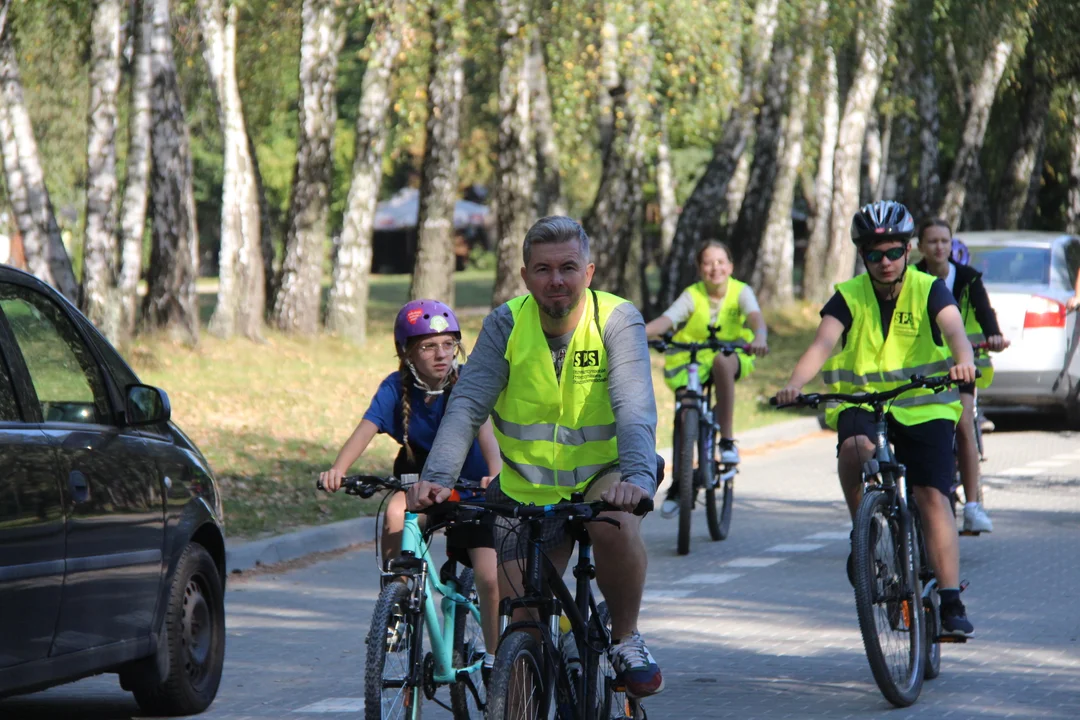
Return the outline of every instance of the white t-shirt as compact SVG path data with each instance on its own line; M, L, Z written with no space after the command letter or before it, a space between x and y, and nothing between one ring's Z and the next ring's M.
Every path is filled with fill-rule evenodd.
M678 327L687 321L694 312L694 300L688 289L682 293L668 309L664 311L663 315L671 320L674 327ZM739 294L738 301L741 312L747 316L753 312L759 312L760 308L751 287L747 284ZM715 298L709 297L710 309L710 325L715 325L725 298Z
M948 265L948 274L944 281L950 292L955 295L954 289L956 278L956 267L951 261Z

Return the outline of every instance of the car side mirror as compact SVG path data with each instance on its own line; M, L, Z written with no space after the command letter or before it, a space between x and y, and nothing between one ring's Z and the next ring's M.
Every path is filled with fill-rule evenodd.
M125 405L126 423L131 426L150 425L167 422L171 416L171 407L167 394L162 390L153 386L138 384L132 384L127 387Z

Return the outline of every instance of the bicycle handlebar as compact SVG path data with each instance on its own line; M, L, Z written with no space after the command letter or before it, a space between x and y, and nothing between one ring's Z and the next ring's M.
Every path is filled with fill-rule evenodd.
M721 341L714 338L710 338L704 342L686 343L674 341L666 338L652 340L648 342L649 347L661 352L665 351L669 348L686 351L692 351L711 350L726 355L730 355L738 351L745 353L749 351L749 345L742 342Z
M769 399L769 404L780 409L791 407L809 407L816 408L822 402L835 401L863 405L881 405L911 390L920 388L929 389L939 392L949 385L960 384L947 376L925 377L916 375L906 384L888 391L875 393L839 394L812 393L805 395L799 395L793 403L778 404L776 396ZM975 377L981 377L981 373L977 369Z

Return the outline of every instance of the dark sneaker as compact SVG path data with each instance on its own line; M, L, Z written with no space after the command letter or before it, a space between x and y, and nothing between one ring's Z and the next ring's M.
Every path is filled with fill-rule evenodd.
M941 616L941 635L946 636L965 638L973 637L974 629L966 615L966 609L962 602L958 600L948 605L942 605L940 612Z
M610 647L608 651L610 661L616 673L616 682L625 687L627 696L637 699L657 694L665 688L661 672L639 633L636 631L617 644Z

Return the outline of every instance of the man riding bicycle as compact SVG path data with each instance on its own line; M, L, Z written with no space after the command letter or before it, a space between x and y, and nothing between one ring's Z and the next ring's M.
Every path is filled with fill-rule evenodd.
M852 220L851 234L868 271L842 284L821 311L822 319L813 343L799 360L786 387L776 393L779 404L793 403L805 385L823 368L832 392L842 393L887 391L916 375L947 375L960 384L975 380L974 356L957 303L943 281L908 266L909 242L914 230L914 221L905 206L889 200L865 205ZM954 475L953 436L962 411L958 389L937 393L930 390L916 390L894 401L888 409L889 432L898 461L906 466L907 477L923 519L929 558L940 585L942 631L947 635L970 637L974 631L959 596L959 543L949 498ZM873 414L853 404L828 408L826 422L838 431L838 475L853 520L862 496L862 464L874 455ZM843 339L841 352L829 358L837 342ZM848 557L848 577L853 578L852 557ZM947 345L955 364L951 364L943 343Z
M530 294L512 299L489 314L453 394L421 476L408 495L408 507L419 510L447 499L478 428L491 415L503 460L502 472L487 489L488 501L553 504L582 492L587 501L603 500L624 510L610 514L620 526L591 522L587 528L594 547L597 582L610 608L612 626L611 662L628 695L639 699L663 690L662 675L636 628L647 567L647 554L640 532L640 518L630 513L642 499L653 495L657 486L656 413L644 319L630 302L589 288L595 266L589 261L589 240L581 226L570 218L555 216L538 220L524 237L522 277ZM527 534L503 520L495 525L501 597L520 597L522 590L521 566L527 547ZM542 547L560 574L564 570L573 547L564 522L544 520Z

